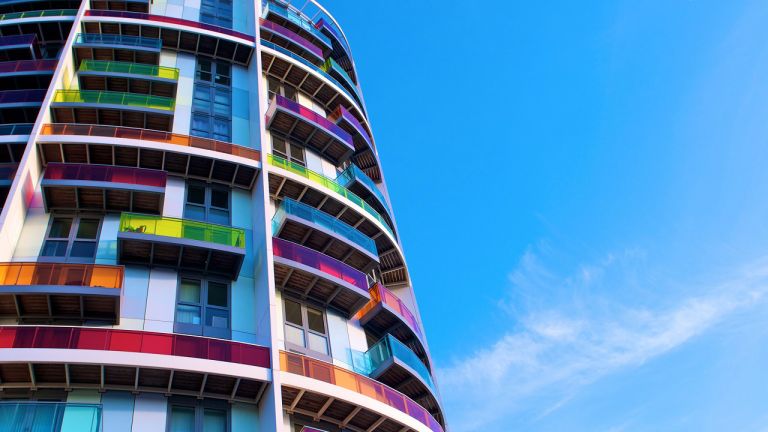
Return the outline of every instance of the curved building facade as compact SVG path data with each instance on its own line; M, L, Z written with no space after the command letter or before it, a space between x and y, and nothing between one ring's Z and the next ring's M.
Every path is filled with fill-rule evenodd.
M11 430L135 432L347 431L362 432L445 431L446 427L430 355L350 47L342 29L330 13L315 1L254 0L12 0L0 2L0 202L5 201L0 218L0 422Z

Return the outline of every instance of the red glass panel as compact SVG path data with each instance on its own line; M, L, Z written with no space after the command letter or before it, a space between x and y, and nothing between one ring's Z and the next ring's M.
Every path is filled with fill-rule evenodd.
M34 348L34 341L36 334L37 327L20 327L17 328L15 341L13 347L16 348Z
M204 341L199 338L188 336L179 336L175 336L174 351L174 355L179 356L198 358L206 358L207 350Z
M0 348L14 348L14 343L16 336L16 328L2 328L0 331Z
M70 344L70 338L72 330L71 328L48 327L42 327L38 329L34 342L34 348L69 348Z
M77 338L73 338L73 343L72 348L80 349L99 350L106 350L109 346L110 332L98 329L90 329L84 328L79 330L79 334Z
M111 332L108 351L141 352L142 341L142 337L141 333L126 331L115 330Z
M172 355L173 349L173 335L169 334L148 333L143 335L141 346L141 352L146 353Z

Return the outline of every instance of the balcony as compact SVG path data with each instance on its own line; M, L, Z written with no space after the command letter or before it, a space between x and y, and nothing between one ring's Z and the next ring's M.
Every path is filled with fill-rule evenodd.
M136 127L167 131L171 129L175 105L175 99L164 97L122 92L82 90L56 90L51 106L55 123L76 123L95 124L102 123L130 127Z
M339 166L354 152L354 144L351 136L344 130L321 115L298 103L279 95L274 95L266 114L267 129L302 143L316 150Z
M261 38L291 51L311 62L319 64L323 63L324 57L323 50L319 47L293 31L274 22L260 18Z
M360 99L356 83L348 73L331 57L325 60L325 61L321 67L324 71L340 81L342 84L350 93L358 95L358 99Z
M126 90L131 93L145 94L171 98L175 97L179 72L178 68L173 68L136 63L93 60L83 60L78 70L78 75L81 89L85 90L106 91L122 91Z
M365 274L335 259L316 251L294 243L278 238L273 238L272 242L275 267L275 283L280 288L293 293L303 299L309 298L323 304L327 307L333 307L350 317L363 306L370 299L370 295L367 291L368 282Z
M21 12L15 12L0 14L0 22L4 21L20 19L33 18L62 17L74 17L77 13L77 9L50 9L48 10L27 11Z
M383 194L371 178L366 175L363 171L354 164L350 164L348 168L337 177L337 181L342 185L363 199L373 207L378 213L382 215L389 226L393 226L388 203Z
M120 61L154 65L158 64L162 43L161 39L127 35L94 33L78 33L73 45L77 65L84 59L90 59L106 61Z
M433 432L443 432L443 426L423 407L403 394L387 386L369 378L327 363L297 354L280 351L280 369L287 373L317 380L351 391L394 408L426 426ZM348 427L357 430L374 430L415 431L416 429L373 411L355 401L348 401L293 384L287 384L285 380L282 387L283 406L289 414L299 413L313 417L322 416L324 420L335 423L342 428Z
M19 35L0 36L0 60L7 61L24 60L37 59L41 57L41 53L36 34L21 34Z
M354 82L356 82L356 74L354 68L354 63L351 54L351 50L345 38L338 27L334 24L332 19L321 18L317 21L316 28L325 34L332 40L333 50L331 54L334 59L336 59L345 71L350 74Z
M442 423L443 418L440 407L436 389L429 371L416 354L409 348L397 339L390 335L386 335L367 351L365 357L369 363L365 366L369 368L368 376L393 388L398 390L424 407L437 419Z
M329 51L332 47L332 42L327 36L314 27L314 23L306 19L295 11L275 1L264 2L266 6L264 15L267 20L276 23L309 40L311 43L320 47L325 51Z
M0 109L28 108L31 107L39 107L45 97L46 89L36 89L34 90L10 90L0 91Z
M3 378L3 386L26 389L52 388L131 391L221 399L233 402L257 404L268 376L266 368L270 368L270 353L267 347L210 338L173 334L88 327L29 327L1 326L0 331L0 347L4 354L4 361L0 365L0 374Z
M0 62L0 77L15 76L29 75L52 74L58 63L57 60L17 60L15 61L8 61Z
M145 13L149 13L150 0L91 0L91 9L102 10L109 10L124 11Z
M190 20L161 15L134 12L106 10L86 10L83 26L88 33L105 33L155 35L162 41L164 48L212 57L247 66L253 53L255 40L253 36L222 27Z
M355 164L359 166L367 176L377 182L382 181L378 158L375 152L375 147L370 134L358 120L358 119L342 106L338 106L329 118L331 120L348 132L353 138L356 150L353 160Z
M71 29L77 13L77 9L51 9L47 10L17 12L13 12L0 15L0 33L5 36L10 36L30 34L35 33L40 44L62 44L66 41Z
M120 297L123 286L123 267L119 266L78 264L40 263L0 263L0 317L17 319L20 323L78 323L95 322L111 324L117 324L119 320Z
M319 251L365 273L379 262L375 242L351 226L330 215L305 204L287 198L282 201L272 220L273 236Z
M282 81L287 82L308 94L312 94L315 99L326 106L327 111L331 111L342 105L351 112L361 121L365 121L365 114L362 100L356 92L351 92L335 78L323 70L321 66L316 65L299 55L283 47L262 39L259 43L267 49L262 50L262 63L264 72Z
M55 432L76 430L80 432L99 432L101 428L101 405L97 404L32 401L21 401L17 402L0 402L0 421L4 426L3 430L14 431Z
M118 234L118 254L120 263L165 267L181 270L189 270L223 275L232 280L236 280L246 253L245 230L236 228L189 220L128 213L122 213Z
M358 312L357 317L360 321L361 325L377 337L383 337L388 334L392 334L407 345L421 360L425 365L429 366L429 360L423 342L423 335L419 324L415 316L409 309L404 302L380 284L376 284L370 291L371 301Z
M83 164L70 164L50 163L46 167L41 185L45 207L48 212L55 210L96 211L106 211L113 212L134 211L143 213L158 214L162 213L166 181L166 173L162 171L138 168Z
M41 148L44 163L58 162L85 163L108 165L135 166L166 171L171 174L213 182L250 190L257 178L261 155L257 150L210 139L146 129L84 124L44 124L37 142Z

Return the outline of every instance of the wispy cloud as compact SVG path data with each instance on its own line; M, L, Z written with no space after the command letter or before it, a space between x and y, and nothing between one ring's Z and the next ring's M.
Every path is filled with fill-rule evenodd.
M678 281L666 281L655 278L638 278L638 268L643 266L646 254L636 250L607 255L596 263L581 265L569 274L560 275L547 267L537 252L532 249L522 257L517 267L510 273L511 295L498 303L511 316L509 328L495 343L457 360L453 365L437 372L453 429L460 432L484 430L526 409L529 400L546 401L548 407L530 416L533 422L561 408L583 387L611 373L647 362L676 348L712 328L730 314L763 301L768 291L768 260L763 260L734 271L726 277L690 286L684 290L672 290L682 284ZM645 301L633 301L630 293L646 297ZM657 301L647 300L649 291L655 293ZM671 302L666 299L672 292L676 298ZM644 288L645 281L653 286Z

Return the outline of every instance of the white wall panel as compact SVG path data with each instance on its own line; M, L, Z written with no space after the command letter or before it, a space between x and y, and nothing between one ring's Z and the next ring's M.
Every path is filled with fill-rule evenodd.
M178 277L176 271L172 270L155 268L151 270L149 280L146 313L145 330L152 331L169 332L173 331L174 312L175 308L177 284Z
M167 400L164 395L150 394L138 394L135 400L135 407L133 415L133 421L132 432L166 432L167 410Z
M183 178L172 176L167 177L166 187L163 208L163 216L169 217L182 218L183 216L186 188L186 184Z

